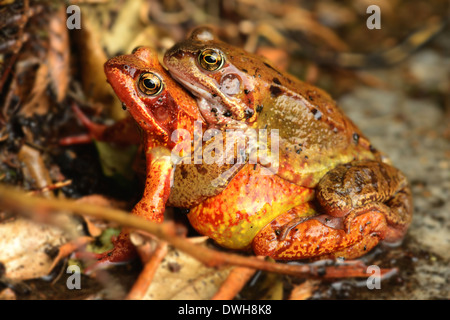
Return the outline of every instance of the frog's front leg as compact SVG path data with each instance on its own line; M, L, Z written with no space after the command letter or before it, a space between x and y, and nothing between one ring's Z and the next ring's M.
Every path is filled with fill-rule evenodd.
M173 168L173 164L171 160L171 151L165 147L159 146L150 149L146 156L147 168L147 173L144 192L142 198L135 206L132 211L133 214L155 222L162 222L164 218L165 205L170 194L170 185L172 177Z
M132 211L132 214L142 217L145 219L156 222L162 222L164 217L165 206L170 193L170 184L173 168L171 160L171 154L170 150L164 147L154 147L149 150L146 155L147 170L146 183L142 198L135 206ZM113 249L100 255L96 266L128 261L135 257L136 252L134 247L129 238L129 229L124 229L117 238L113 241L114 247Z

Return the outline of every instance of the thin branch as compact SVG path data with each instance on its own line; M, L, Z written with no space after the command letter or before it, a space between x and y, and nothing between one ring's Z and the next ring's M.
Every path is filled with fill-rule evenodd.
M236 254L225 253L194 244L186 240L186 238L175 236L171 225L164 223L160 224L148 221L136 216L131 215L127 212L121 210L109 208L88 204L81 205L75 201L63 199L48 199L32 196L28 196L24 191L18 191L0 184L0 208L17 211L24 211L30 213L57 213L60 211L103 219L116 222L123 226L131 228L145 231L152 234L176 248L190 255L210 267L217 267L225 265L233 265L301 277L316 277L320 275L321 278L335 278L335 270L341 271L347 267L344 265L323 267L314 265L298 265L279 263L262 260L255 257L247 257ZM362 262L356 273L355 270L355 265L350 266L353 271L352 276L361 277L366 277L369 275L365 273L366 267ZM338 272L338 277L343 275Z

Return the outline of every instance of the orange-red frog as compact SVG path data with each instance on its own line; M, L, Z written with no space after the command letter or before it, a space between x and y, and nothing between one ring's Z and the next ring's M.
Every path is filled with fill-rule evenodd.
M160 64L156 52L150 48L138 47L131 54L119 56L106 61L104 68L108 81L121 101L141 130L141 142L145 152L146 164L146 173L145 186L142 198L133 208L132 213L156 222L162 222L166 203L171 193L174 174L174 167L171 157L171 151L179 139L182 144L184 138L190 141L194 137L172 137L173 133L180 129L190 133L196 120L200 125L200 131L204 122L192 97L170 78L167 72ZM76 107L75 112L89 129L92 136L103 141L113 141L120 144L133 143L139 142L139 136L137 138L129 117L109 127L92 124ZM123 231L114 242L114 249L101 255L98 265L129 260L135 255L135 250L129 239L128 231Z
M207 199L191 210L188 216L194 227L226 247L240 249L252 247L256 254L285 260L332 257L356 258L370 250L381 240L394 243L402 239L412 219L412 199L407 179L372 147L369 141L324 91L277 70L262 58L218 40L209 28L197 28L188 39L177 44L165 53L164 62L171 75L197 98L198 108L208 125L224 132L228 130L259 131L276 131L280 139L277 145L278 166L270 166L259 157L253 166L249 166L251 158L247 149L246 164L220 194ZM259 139L255 149L262 149Z

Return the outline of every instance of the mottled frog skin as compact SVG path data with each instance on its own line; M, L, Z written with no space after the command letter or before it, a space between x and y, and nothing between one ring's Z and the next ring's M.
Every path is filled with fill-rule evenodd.
M370 142L324 91L277 70L262 58L222 42L208 28L199 28L186 40L177 44L165 54L164 61L168 71L160 64L155 50L143 47L135 49L132 54L115 57L104 63L108 81L140 129L146 161L146 177L142 198L133 208L132 213L155 222L163 222L165 207L170 206L188 209L187 217L195 229L228 249L253 250L255 254L282 260L294 260L308 258L355 258L364 254L381 241L396 242L402 239L410 223L412 214L412 200L407 180L401 172L392 166L371 146ZM271 137L266 145L245 135L249 147L242 152L233 149L230 162L206 162L207 155L222 156L225 149L211 147L219 140L225 145L230 131L247 133L278 132L279 145ZM115 242L115 249L100 256L99 264L129 260L136 252L129 238L129 230L123 230ZM251 146L259 150L270 150L270 155L278 157L277 166L259 153L253 159ZM97 135L106 139L111 131L103 127ZM207 139L208 133L214 132L213 139ZM123 141L126 137L116 133ZM198 162L197 155L204 157ZM272 152L275 145L278 152Z
M171 75L197 98L198 108L209 126L222 130L233 129L278 130L280 139L279 146L279 167L266 169L289 185L309 192L307 209L304 203L292 202L290 208L280 208L271 222L257 232L251 244L256 254L271 256L276 259L299 259L311 257L337 257L356 258L372 248L380 241L396 242L402 239L410 223L412 215L412 200L407 180L401 172L387 163L350 119L345 116L328 94L322 90L275 69L265 59L220 41L209 28L197 28L187 40L178 43L165 54L164 61ZM223 209L211 212L206 216L198 214L195 210L189 214L191 221L202 221L197 228L202 232L220 240L220 227L227 229L228 224L222 225L223 221L235 221L241 214L233 209L225 213L226 217L218 224L209 221L211 216L223 215ZM256 199L267 188L261 185L255 190L238 190L251 199ZM254 233L253 228L238 231ZM228 186L232 185L239 176L235 176ZM213 196L208 202L216 201Z
M134 50L132 54L115 57L105 64L105 71L110 84L141 130L141 138L146 157L146 181L142 198L132 210L133 214L155 222L163 222L166 205L190 209L189 219L194 227L201 232L209 235L220 244L229 248L248 249L257 232L273 220L281 212L296 206L301 206L304 214L314 215L313 207L308 201L312 199L312 190L302 188L289 183L275 175L259 173L268 170L258 164L222 164L201 162L194 165L195 148L206 149L211 142L207 140L197 146L193 143L196 134L204 135L209 126L201 115L193 97L170 77L166 70L160 65L155 51L149 48L142 47ZM126 141L125 135L130 136L130 143L136 143L135 132L127 119L110 127L94 125L87 120L80 112L76 110L95 138L106 141ZM100 255L97 265L102 265L129 260L135 255L135 250L129 239L129 230L124 230L114 242L114 249ZM171 152L185 142L191 151L184 156L190 157L191 164L174 162ZM217 184L212 183L225 171L233 167L232 173ZM264 186L263 190L255 191L260 186Z

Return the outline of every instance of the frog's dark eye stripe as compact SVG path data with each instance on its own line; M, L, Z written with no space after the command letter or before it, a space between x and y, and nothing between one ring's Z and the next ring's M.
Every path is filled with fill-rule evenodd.
M200 66L206 70L211 71L215 71L221 68L224 64L225 60L222 54L219 52L215 50L211 49L205 49L200 53L198 58Z
M140 77L138 81L138 86L140 91L145 94L147 95L154 96L159 94L162 90L164 85L160 77L156 74L148 72L149 73L143 73Z
M135 54L136 52L137 51L142 48L144 47L142 46L138 46L136 47L132 50L131 54Z

